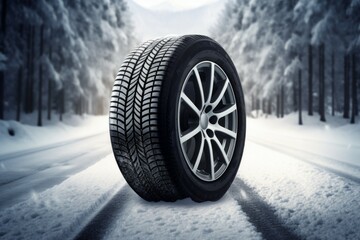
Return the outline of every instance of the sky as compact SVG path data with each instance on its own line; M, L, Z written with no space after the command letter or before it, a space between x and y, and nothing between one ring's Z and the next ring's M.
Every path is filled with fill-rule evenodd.
M152 1L146 0L134 0L135 2L143 7L154 10L159 7L163 10L176 11L195 8L209 4L210 4L216 1L217 0L195 0L197 1L191 0L150 0Z
M134 31L139 40L144 41L151 39L172 35L197 34L210 35L210 28L217 22L219 14L221 11L226 1L222 0L200 0L196 1L192 0L171 0L156 0L152 1L140 0L128 0L133 22L135 27Z

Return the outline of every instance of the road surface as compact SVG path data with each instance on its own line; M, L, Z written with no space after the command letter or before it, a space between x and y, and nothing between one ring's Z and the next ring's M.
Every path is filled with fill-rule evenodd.
M30 150L0 156L0 209L20 201L27 199L32 192L40 192L55 185L60 183L71 176L93 164L110 153L111 147L108 132L102 133L65 142Z
M187 199L171 203L149 203L138 197L125 182L118 169L112 155L108 135L106 133L25 153L20 153L0 159L2 170L0 193L0 238L6 239L17 238L120 239L302 239L360 239L360 214L358 210L360 206L359 166L327 154L306 149L290 141L272 141L252 135L249 135L239 173L230 189L220 201L199 204ZM359 151L355 145L354 152Z

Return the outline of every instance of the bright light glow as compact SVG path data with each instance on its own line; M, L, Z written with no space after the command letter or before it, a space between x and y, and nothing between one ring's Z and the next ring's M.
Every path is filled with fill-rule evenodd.
M143 7L148 8L154 10L164 10L175 11L189 9L195 8L212 3L216 2L218 0L199 0L195 1L191 0L151 0L153 1L145 0L134 0L135 2Z

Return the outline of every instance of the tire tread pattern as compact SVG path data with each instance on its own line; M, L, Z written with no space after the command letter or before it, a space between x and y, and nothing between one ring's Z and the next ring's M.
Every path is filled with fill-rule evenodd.
M133 190L140 196L146 200L151 201L174 201L188 196L177 186L174 174L175 170L171 170L171 155L164 154L164 147L159 135L159 123L158 118L161 92L164 81L170 81L166 77L167 70L177 56L186 46L190 42L208 37L193 35L163 38L146 42L129 54L120 68L114 83L111 99L110 108L110 134L114 155L120 169L124 177Z

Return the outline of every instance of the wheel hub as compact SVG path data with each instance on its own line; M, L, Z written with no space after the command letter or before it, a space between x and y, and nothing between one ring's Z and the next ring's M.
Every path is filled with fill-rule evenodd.
M209 118L207 114L206 113L202 113L202 115L201 115L199 123L202 129L205 130L207 129L209 122Z

